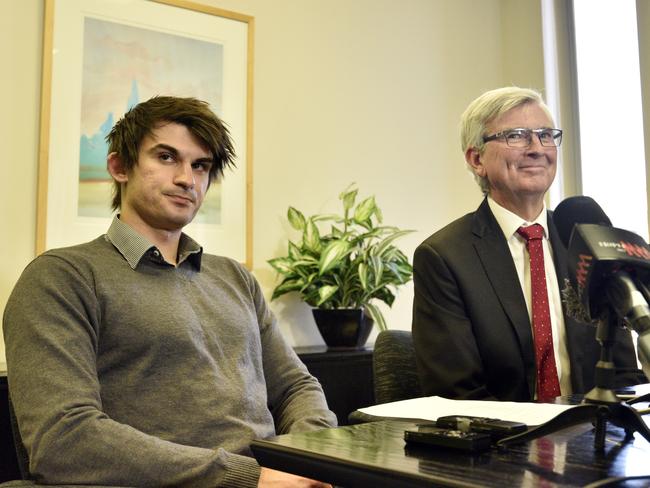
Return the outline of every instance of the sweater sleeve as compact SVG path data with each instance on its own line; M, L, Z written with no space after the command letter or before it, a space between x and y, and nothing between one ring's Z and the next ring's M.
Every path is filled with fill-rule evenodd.
M7 358L9 387L22 438L29 455L31 476L38 482L52 484L88 484L130 486L255 487L259 477L259 467L254 459L228 452L221 448L209 449L183 445L150 435L113 420L103 411L96 362L100 343L102 310L94 292L93 276L82 268L53 255L45 255L38 258L27 267L14 289L5 308L3 326Z
M268 307L256 280L250 275L251 287L260 325L263 359L263 367L267 391L269 407L274 417L277 434L306 431L337 426L337 417L329 409L321 386L317 379L310 374L306 367L283 338L275 317Z

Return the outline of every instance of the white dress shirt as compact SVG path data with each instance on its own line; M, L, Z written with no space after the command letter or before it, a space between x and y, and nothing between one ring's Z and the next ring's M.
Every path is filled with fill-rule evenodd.
M517 272L525 298L528 311L532 323L531 285L530 262L525 239L516 232L519 227L540 224L544 230L543 245L544 261L553 340L554 355L559 379L561 394L567 395L572 393L570 378L570 368L561 298L558 281L553 261L552 250L548 238L547 212L545 205L537 218L531 222L525 220L501 206L488 196L488 204L506 238Z

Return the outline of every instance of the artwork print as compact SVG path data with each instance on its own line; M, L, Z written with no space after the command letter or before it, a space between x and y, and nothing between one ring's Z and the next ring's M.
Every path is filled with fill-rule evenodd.
M230 257L252 268L252 146L254 17L184 0L44 0L43 56L36 228L36 252L90 241L105 233L109 227L114 213L111 208L113 184L106 168L107 146L106 135L129 108L154 96L193 97L205 101L228 127L236 154L234 166L225 171L224 177L212 182L199 212L183 231L202 245L205 252Z

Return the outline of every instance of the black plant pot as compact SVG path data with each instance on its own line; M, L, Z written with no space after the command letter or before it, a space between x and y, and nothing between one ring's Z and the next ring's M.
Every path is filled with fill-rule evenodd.
M318 328L325 342L329 349L359 349L363 348L369 336L373 326L373 319L365 313L363 309L323 309L313 308L312 312Z

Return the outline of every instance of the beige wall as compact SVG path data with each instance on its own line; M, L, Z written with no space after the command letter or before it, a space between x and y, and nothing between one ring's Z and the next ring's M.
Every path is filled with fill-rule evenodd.
M4 306L14 284L25 265L34 257L37 160L39 125L41 42L43 7L41 0L11 0L3 3L3 13L0 17L0 61L3 73L0 77L0 145L2 152L0 159L1 173L3 177L3 189L0 193L0 222L4 233L0 237L0 309L4 310ZM4 361L4 343L0 339L0 362Z
M362 194L375 194L387 223L418 231L400 242L404 251L411 256L416 245L432 232L478 205L481 195L465 168L458 142L458 117L468 102L484 90L510 83L543 88L539 0L204 0L211 5L255 16L254 213L254 271L268 298L276 279L266 261L284 252L290 232L283 218L290 204L310 214L338 209L337 194L352 181L358 182ZM5 183L0 214L6 233L0 244L4 262L0 276L0 308L4 305L20 272L33 256L34 239L42 14L41 0L9 0L9 15L0 19L0 58L8 76L0 77L1 127ZM272 303L291 344L305 345L322 343L307 307L293 297ZM387 317L390 328L410 329L412 286L405 286ZM0 341L0 361L5 349Z
M646 188L650 188L650 2L643 0L637 0L636 4L637 10L637 20L639 44L641 87L643 104L645 144L646 166ZM650 190L647 194L648 199L647 204L650 209ZM648 214L648 226L650 230L650 211Z

